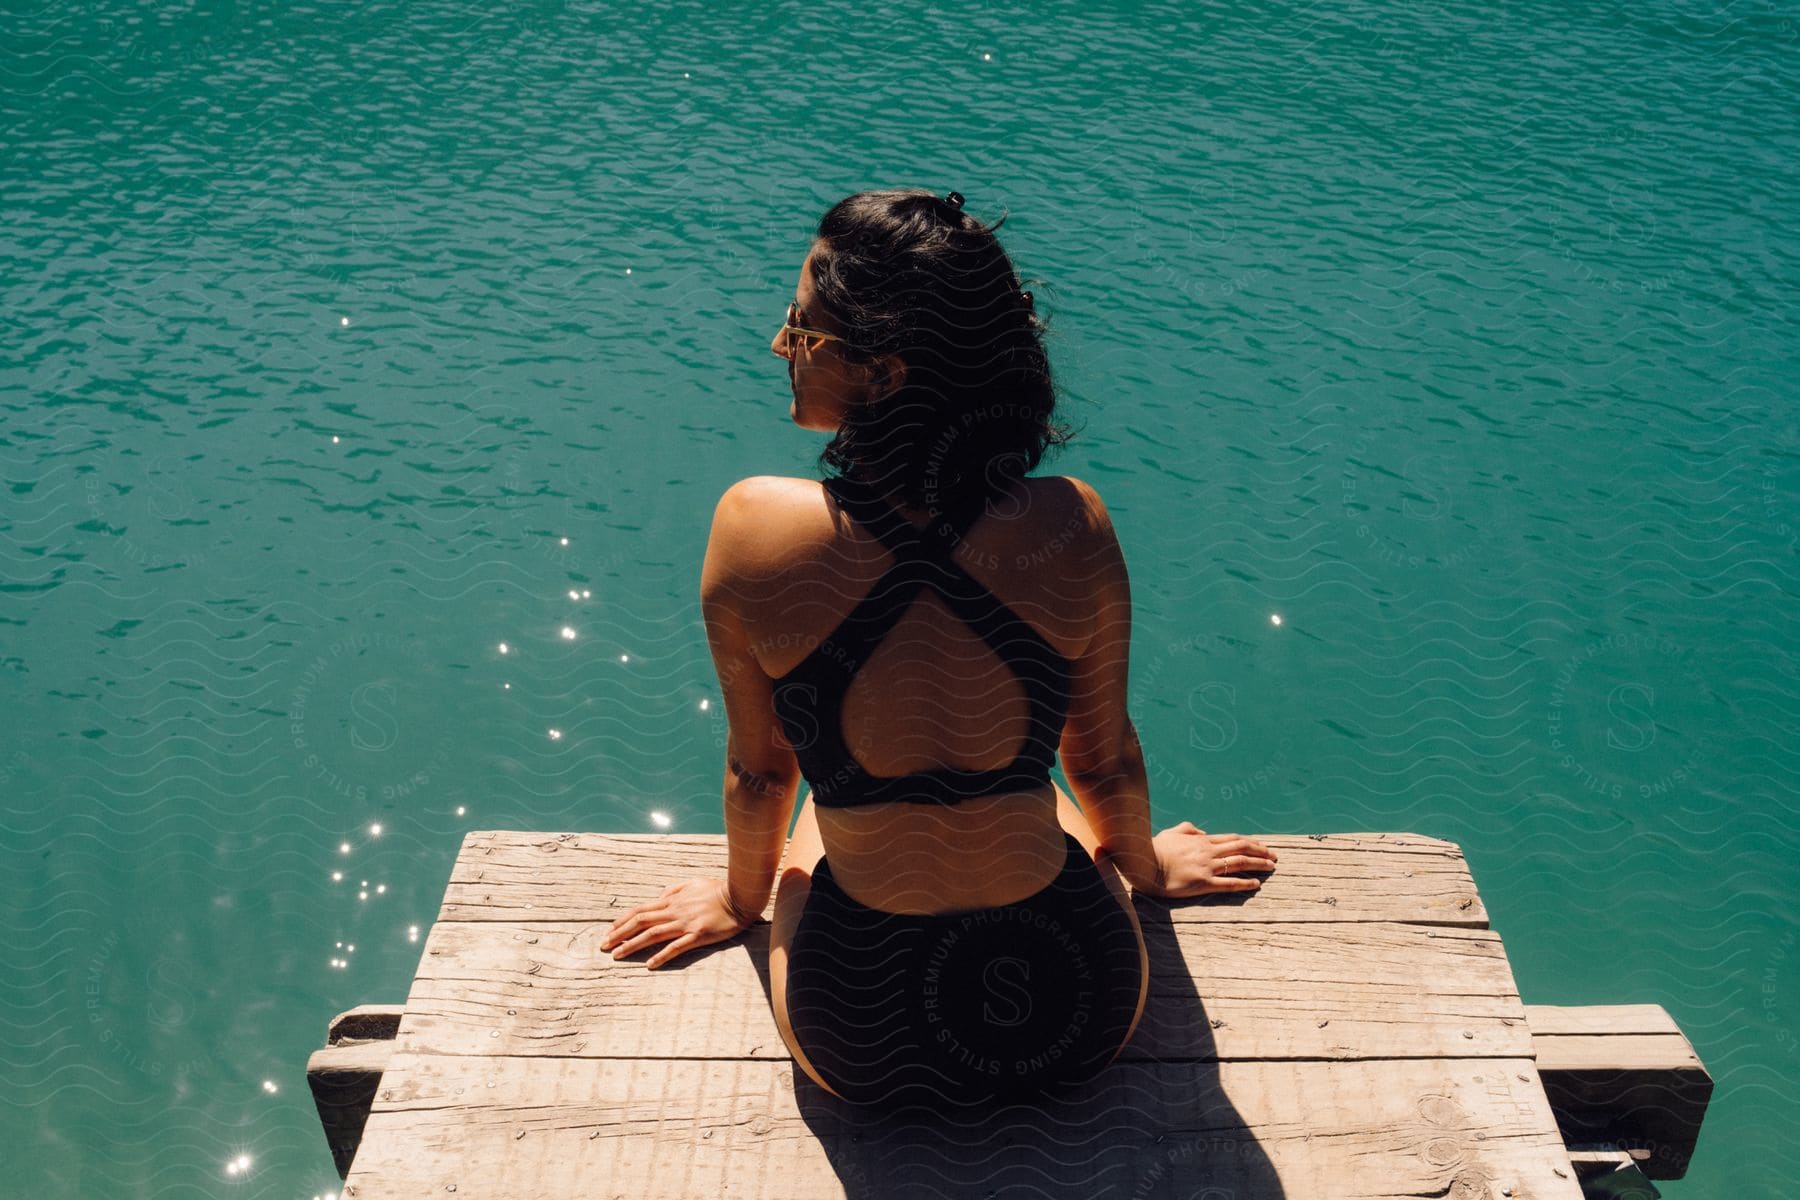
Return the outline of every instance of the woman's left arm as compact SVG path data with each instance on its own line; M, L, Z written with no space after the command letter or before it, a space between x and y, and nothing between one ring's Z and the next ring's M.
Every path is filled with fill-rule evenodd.
M720 683L728 729L723 797L729 856L728 880L696 879L670 886L657 900L635 907L615 922L600 945L618 959L657 942L669 942L645 964L653 969L694 948L729 938L756 921L767 904L785 844L801 777L796 756L784 737L774 711L771 681L757 660L743 614L757 579L754 564L758 480L752 477L729 488L716 508L701 581L701 603L709 644Z

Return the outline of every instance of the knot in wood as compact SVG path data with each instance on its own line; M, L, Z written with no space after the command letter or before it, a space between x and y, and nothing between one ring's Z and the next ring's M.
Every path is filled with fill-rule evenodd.
M1448 1126L1457 1122L1461 1111L1454 1100L1447 1096L1439 1094L1430 1094L1421 1098L1416 1107L1421 1117L1429 1123L1441 1126Z

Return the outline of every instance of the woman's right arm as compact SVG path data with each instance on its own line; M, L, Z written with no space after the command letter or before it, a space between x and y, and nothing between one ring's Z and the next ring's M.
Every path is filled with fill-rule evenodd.
M1162 880L1151 831L1147 779L1141 747L1127 708L1128 659L1131 630L1131 598L1126 564L1109 515L1097 492L1081 481L1071 478L1086 512L1085 535L1073 541L1079 560L1065 576L1089 583L1095 610L1087 646L1072 664L1070 705L1060 745L1061 762L1076 802L1095 831L1101 849L1119 869L1134 890L1158 895Z
M1261 881L1230 877L1233 872L1265 872L1274 868L1276 855L1254 839L1231 834L1208 835L1186 821L1152 837L1146 769L1141 745L1128 713L1127 694L1131 612L1129 581L1124 558L1107 511L1097 492L1079 480L1071 479L1088 511L1086 536L1076 542L1081 559L1072 574L1093 584L1094 622L1086 648L1072 664L1070 707L1060 747L1063 767L1078 805L1094 829L1100 847L1135 891L1158 897L1181 898L1217 892L1254 890Z

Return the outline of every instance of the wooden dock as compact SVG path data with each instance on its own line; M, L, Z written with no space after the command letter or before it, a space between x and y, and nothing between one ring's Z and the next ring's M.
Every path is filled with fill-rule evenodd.
M767 923L652 972L596 949L609 921L676 880L725 872L724 837L477 832L466 837L404 1008L356 1010L339 1018L308 1070L350 1200L630 1198L1122 1197L1137 1200L1436 1197L1535 1200L1656 1196L1649 1179L1682 1175L1712 1086L1682 1034L1658 1007L1528 1009L1458 846L1409 833L1264 837L1282 862L1255 895L1136 903L1151 957L1151 991L1140 1027L1121 1058L1078 1097L1000 1108L982 1119L951 1124L926 1111L871 1114L837 1101L794 1068L768 1003Z

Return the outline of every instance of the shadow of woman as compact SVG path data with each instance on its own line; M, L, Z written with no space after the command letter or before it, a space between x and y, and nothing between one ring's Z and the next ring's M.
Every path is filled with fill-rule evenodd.
M1118 1059L1085 1084L1060 1086L1030 1099L974 1109L913 1104L895 1108L849 1104L825 1091L798 1069L793 1072L796 1105L807 1126L819 1140L849 1200L938 1197L1166 1200L1276 1199L1285 1196L1272 1163L1223 1090L1209 1018L1179 948L1169 904L1138 898L1137 910L1150 960L1150 986L1141 1025Z

